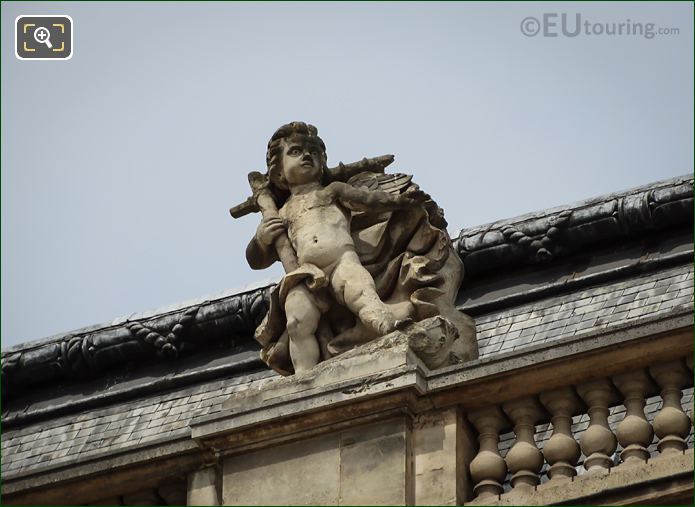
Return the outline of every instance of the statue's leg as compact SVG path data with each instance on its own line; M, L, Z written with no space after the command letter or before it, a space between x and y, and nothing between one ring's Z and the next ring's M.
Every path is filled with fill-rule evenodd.
M316 332L321 314L313 299L313 297L303 282L289 290L285 303L285 311L287 318L287 329L289 336L289 345L290 357L296 373L310 369L319 362L320 354L319 345L316 336Z
M379 335L384 335L396 329L396 320L386 305L378 296L372 276L360 263L356 253L350 252L342 257L332 274L331 285L339 301L343 300L345 305L367 326L372 329Z

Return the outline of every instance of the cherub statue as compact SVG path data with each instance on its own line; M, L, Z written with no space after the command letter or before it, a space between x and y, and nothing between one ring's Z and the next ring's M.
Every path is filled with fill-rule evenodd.
M435 286L447 285L446 276L438 275L449 257L455 260L462 275L462 264L455 254L448 256L451 244L446 231L441 209L405 175L387 175L378 173L394 158L384 157L372 164L368 161L331 170L327 166L326 148L316 128L299 121L279 127L269 142L266 156L267 174L252 173L248 176L255 195L244 205L262 211L263 219L247 248L246 257L252 269L263 269L280 259L287 273L271 293L270 310L254 335L263 346L262 358L282 374L306 371L325 359L359 344L408 326L425 317L442 314L435 300L447 292ZM473 329L472 320L458 311L460 317L453 325ZM448 313L456 312L450 296ZM466 356L478 355L476 351L461 351ZM431 256L417 255L424 248Z

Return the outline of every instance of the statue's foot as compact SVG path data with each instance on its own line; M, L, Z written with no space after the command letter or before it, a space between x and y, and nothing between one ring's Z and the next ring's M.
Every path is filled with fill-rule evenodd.
M373 323L373 328L379 336L383 336L390 333L396 329L396 320L392 318L386 318L380 319Z
M380 336L383 336L397 330L403 330L409 326L413 323L413 319L409 318L401 319L397 319L389 318L381 321L375 326L377 331Z
M390 311L380 309L376 311L360 312L359 318L365 325L373 330L377 336L384 336L396 330L401 330L407 327L413 323L412 319L407 317L402 319L396 319Z

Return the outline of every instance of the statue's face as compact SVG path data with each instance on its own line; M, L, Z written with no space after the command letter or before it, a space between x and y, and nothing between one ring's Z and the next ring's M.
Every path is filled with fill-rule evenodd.
M282 161L282 166L285 179L289 185L296 185L319 181L321 180L324 160L321 147L315 139L303 136L295 136L283 142Z

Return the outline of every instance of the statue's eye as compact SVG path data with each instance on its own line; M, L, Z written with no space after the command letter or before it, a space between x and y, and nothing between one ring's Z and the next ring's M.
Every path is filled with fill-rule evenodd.
M298 148L294 147L295 148L291 148L289 152L290 155L295 156L299 155L301 152L302 151Z

